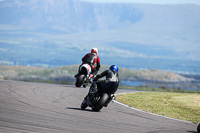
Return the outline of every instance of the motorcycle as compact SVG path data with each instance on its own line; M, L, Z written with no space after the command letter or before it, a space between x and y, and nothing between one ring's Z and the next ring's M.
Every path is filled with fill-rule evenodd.
M113 98L114 100L114 94L111 94L111 95L107 93L103 92L99 92L99 90L97 93L93 94L89 93L91 92L91 87L88 94L86 97L85 97L81 105L81 109L83 109L83 110L88 107L88 106L92 108L92 110L97 112L101 110L103 107L107 107L107 106L110 102Z
M200 133L200 123L197 127L197 132Z
M90 84L91 80L91 76L90 78L91 70L91 66L88 64L82 64L80 67L79 73L78 74L76 78L76 81L75 86L77 87L81 87L83 84L84 89L88 84L89 82Z

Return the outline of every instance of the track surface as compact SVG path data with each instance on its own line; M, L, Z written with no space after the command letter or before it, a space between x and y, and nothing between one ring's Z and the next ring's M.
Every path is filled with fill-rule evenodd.
M195 133L196 131L197 124L179 121L166 118L149 114L144 112L133 110L113 102L110 103L107 108L103 108L100 112L93 112L90 108L86 108L86 110L81 110L80 105L84 97L88 93L88 88L78 88L71 86L35 83L31 83L12 81L8 81L0 80L0 133L74 133L142 133ZM128 90L118 90L117 93L128 92Z

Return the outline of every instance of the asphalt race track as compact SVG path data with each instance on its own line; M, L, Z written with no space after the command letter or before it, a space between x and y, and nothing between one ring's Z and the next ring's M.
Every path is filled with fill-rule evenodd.
M181 121L175 120L154 115L145 112L134 110L111 101L107 108L103 108L100 112L93 112L90 108L86 108L86 110L81 110L80 105L85 95L87 94L88 88L77 88L73 86L59 85L50 84L34 83L11 81L0 80L0 133L196 133L197 124ZM117 93L128 92L128 90L118 90Z

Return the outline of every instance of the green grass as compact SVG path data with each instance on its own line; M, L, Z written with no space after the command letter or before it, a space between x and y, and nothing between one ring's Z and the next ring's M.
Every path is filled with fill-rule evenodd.
M137 93L126 94L116 95L116 100L127 105L143 110L161 115L183 120L192 122L196 123L200 122L200 95L195 93L182 93L162 92L135 92Z
M195 93L200 94L200 89L196 90L181 89L169 88L162 87L160 88L146 87L141 87L127 86L119 86L119 89L132 89L137 90L150 91L165 92L172 92L187 93Z

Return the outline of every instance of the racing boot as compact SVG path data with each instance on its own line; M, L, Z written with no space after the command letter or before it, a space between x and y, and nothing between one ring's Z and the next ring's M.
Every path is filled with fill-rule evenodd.
M77 78L79 74L79 73L74 76L76 78Z

